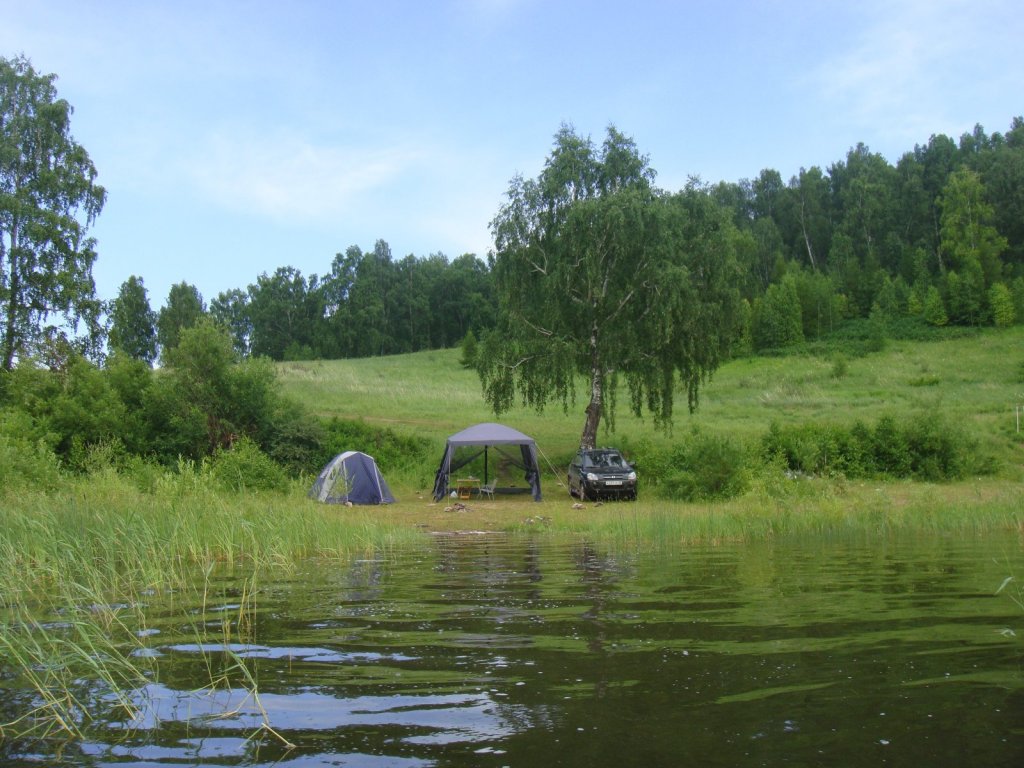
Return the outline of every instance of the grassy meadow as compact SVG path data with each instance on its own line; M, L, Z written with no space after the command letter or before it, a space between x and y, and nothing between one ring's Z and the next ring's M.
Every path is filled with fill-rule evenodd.
M657 431L650 418L638 418L629 412L625 391L620 396L614 433L602 431L599 443L630 446L644 439L665 446L689 430L725 435L746 444L758 440L772 424L795 425L817 422L848 424L891 416L899 420L915 416L940 418L964 428L994 460L995 474L988 482L1024 480L1024 422L1018 427L1015 408L1024 409L1024 327L978 333L969 337L927 342L892 341L882 351L853 358L810 355L742 358L723 365L702 390L698 410L691 416L681 395L672 433ZM534 437L543 453L558 470L558 480L579 442L587 390L581 379L578 399L566 412L556 403L541 413L522 407L496 418L483 401L477 374L459 366L460 351L452 349L381 358L279 364L280 379L285 392L319 415L356 419L429 439L439 459L447 436L477 422L500 421ZM426 490L420 477L395 477L383 466L384 474L407 495ZM556 477L543 459L545 494L557 492Z
M692 503L668 501L643 493L643 466L639 503L574 506L563 484L566 466L578 444L587 389L581 380L578 399L565 413L558 403L541 412L521 407L496 418L483 401L476 373L461 367L456 349L357 360L280 363L279 374L285 393L321 416L354 419L427 439L434 453L424 466L410 469L381 467L400 503L380 512L387 520L426 530L485 530L540 529L590 534L636 545L693 541L848 533L867 534L938 530L965 533L1024 528L1024 327L927 342L889 341L881 351L850 357L811 354L737 359L720 368L702 391L698 411L688 414L683 396L671 433L656 430L651 419L630 414L624 392L620 397L614 433L602 430L600 443L628 448L644 441L667 447L693 430L725 436L752 448L772 425L873 422L883 417L939 419L964 431L987 457L991 472L952 482L885 481L824 477L788 478L777 472L758 473L742 496L728 501ZM535 438L541 451L543 502L538 505L521 496L475 501L453 512L449 503L434 504L429 496L434 472L448 435L482 421L501 421Z

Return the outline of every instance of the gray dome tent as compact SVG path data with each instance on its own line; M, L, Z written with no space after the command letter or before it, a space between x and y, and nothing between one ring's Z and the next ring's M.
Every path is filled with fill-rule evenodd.
M494 423L482 423L470 427L448 438L445 451L435 479L434 500L439 501L449 494L449 481L452 474L484 453L486 475L488 451L493 447L523 471L535 501L541 501L540 476L538 468L536 443L532 438L507 426ZM520 448L510 453L506 448ZM480 450L458 450L475 447Z
M395 499L372 457L358 451L348 451L338 455L324 467L308 493L309 497L328 503L375 504L395 503Z

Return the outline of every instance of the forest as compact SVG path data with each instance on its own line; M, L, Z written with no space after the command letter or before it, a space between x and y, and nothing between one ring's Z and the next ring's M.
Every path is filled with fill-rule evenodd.
M906 152L894 165L861 143L827 168L811 167L785 181L777 170L765 169L752 179L711 184L692 178L687 191L705 195L730 213L744 309L735 332L737 354L826 339L851 321L875 319L876 333L892 335L945 326L1004 326L1024 321L1024 120L1017 116L1006 133L988 133L980 126L956 140L940 134ZM394 258L385 240L365 252L355 244L335 257L325 274L305 276L290 265L257 277L251 284L221 293L207 303L187 281L173 287L160 311L153 313L140 276L130 278L108 308L110 339L134 356L152 361L174 344L177 332L206 314L230 330L238 354L280 360L362 357L449 347L461 343L468 333L480 338L494 324L493 256L462 255L450 261L444 254Z

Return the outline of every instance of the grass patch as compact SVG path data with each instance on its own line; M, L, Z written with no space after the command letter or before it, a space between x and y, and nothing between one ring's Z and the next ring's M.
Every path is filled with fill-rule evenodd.
M1024 401L1019 379L1024 348L1024 326L1006 329L975 331L967 335L935 336L930 341L896 340L879 352L844 358L840 366L825 356L810 354L736 359L723 365L702 390L698 411L676 413L675 429L715 435L753 445L774 423L784 427L824 422L850 428L859 421L871 425L883 418L940 417L965 429L986 455L991 455L1001 477L1023 480L1020 433L1016 431L1015 406ZM460 366L458 348L390 357L280 364L283 391L318 414L381 426L424 441L427 456L418 467L400 469L404 476L392 481L391 466L379 462L390 483L422 489L431 481L447 437L473 423L498 420L531 435L561 475L578 445L586 402L580 399L565 412L557 404L541 412L520 406L497 419L483 401L477 374ZM609 445L638 444L643 441L668 450L679 441L677 433L656 431L651 418L639 418L628 412L626 392L621 392L614 434L603 427L598 442ZM581 379L578 394L583 399L586 389Z

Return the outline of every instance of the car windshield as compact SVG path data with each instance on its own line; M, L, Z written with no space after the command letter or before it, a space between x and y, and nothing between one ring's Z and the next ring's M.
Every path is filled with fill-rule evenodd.
M625 461L617 451L600 451L587 454L584 458L584 464L589 467L620 468L627 466Z

